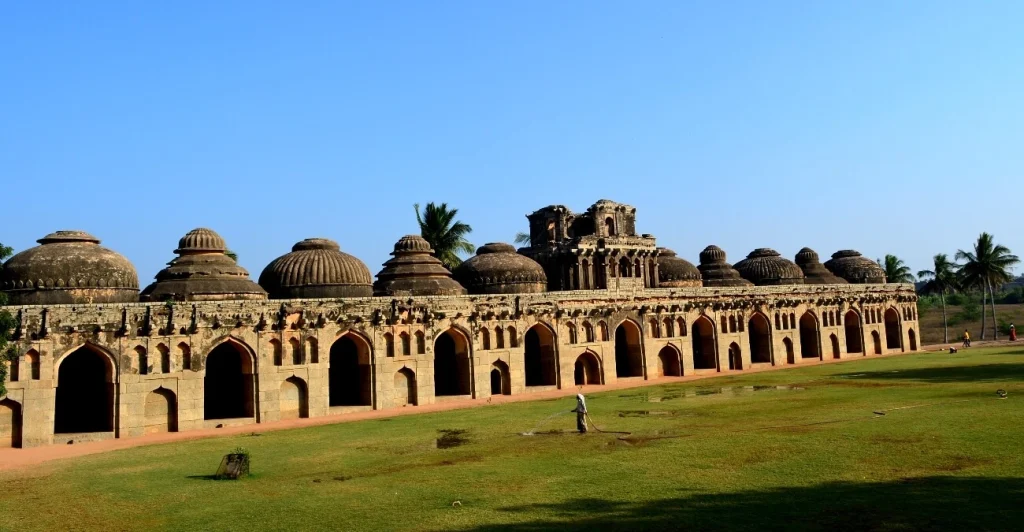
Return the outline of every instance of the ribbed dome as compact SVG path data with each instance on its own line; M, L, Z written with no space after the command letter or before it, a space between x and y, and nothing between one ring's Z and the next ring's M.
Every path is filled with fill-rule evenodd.
M719 247L712 245L705 248L700 254L700 264L697 269L700 271L703 285L707 287L728 287L751 286L751 282L743 278L726 260L726 253Z
M226 251L226 244L223 238L213 230L205 228L197 228L189 232L179 240L178 248L174 253L189 252L221 252Z
M543 268L535 261L517 253L513 246L503 243L489 243L477 249L477 254L459 265L453 273L454 278L472 294L540 293L546 290L547 278Z
M690 262L678 257L674 251L666 248L658 248L658 266L659 286L668 288L685 287L697 287L702 286L701 275L699 270Z
M818 254L808 247L804 247L796 254L796 264L800 267L804 274L805 278L804 283L815 285L842 284L849 284L846 280L835 275L831 272L820 262Z
M367 297L372 295L372 278L369 270L365 264L354 256L341 252L338 243L324 238L311 238L299 242L294 245L291 252L275 259L264 269L259 278L259 284L275 299L302 298L324 298Z
M426 240L417 235L407 235L399 240L394 247L393 258L384 263L384 267L377 275L377 281L373 286L375 295L386 296L453 295L462 295L467 292L460 284L453 280L451 274L438 259L430 255L433 251Z
M884 269L875 262L863 256L855 250L842 250L833 254L832 259L823 264L826 268L836 275L854 284L884 284L886 280Z
M157 273L156 281L143 290L141 297L144 301L195 301L244 299L249 300L260 300L268 298L266 291L250 279L247 271L225 254L226 246L224 239L212 230L199 228L189 232L179 240L179 245L175 252L179 256L168 263L168 267Z
M66 230L52 233L38 240L39 245L20 252L9 259L0 272L0 288L9 296L9 304L14 305L97 303L121 303L138 301L138 278L134 266L122 255L99 245L100 240L84 231Z
M734 269L739 272L741 276L757 285L783 285L804 284L804 275L802 270L794 263L784 258L775 250L768 248L759 248L754 250L744 259L734 265Z

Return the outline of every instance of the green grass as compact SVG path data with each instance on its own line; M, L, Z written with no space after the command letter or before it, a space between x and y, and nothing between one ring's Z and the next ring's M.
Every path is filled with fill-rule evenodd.
M572 398L480 407L474 409L145 447L51 463L38 469L0 474L0 527L12 530L128 529L239 530L550 529L637 528L835 530L1012 529L1024 522L1024 407L1024 350L973 350L958 354L922 354L729 377L591 395L587 400L595 422L606 430L631 431L632 435L558 433L521 436L548 416L563 411L539 430L573 430ZM222 456L240 445L252 451L254 477L240 481L209 481ZM440 429L464 429L469 442L443 451L433 445ZM793 386L801 389L747 391L743 386ZM725 393L693 395L694 390L729 388ZM997 399L996 389L1008 390L1008 400Z

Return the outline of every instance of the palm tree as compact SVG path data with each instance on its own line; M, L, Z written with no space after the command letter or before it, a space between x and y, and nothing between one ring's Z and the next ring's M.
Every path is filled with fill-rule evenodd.
M938 254L933 257L933 270L922 270L917 273L918 277L927 281L922 289L924 293L939 294L942 309L944 336L944 343L948 342L948 330L945 297L946 293L956 290L957 286L956 271L959 265L949 261L947 254Z
M434 256L440 260L447 269L452 270L461 263L460 253L473 254L474 247L465 237L473 230L469 225L455 220L457 209L448 209L446 202L439 205L429 202L421 213L419 204L414 205L417 219L421 232L421 236L429 242L434 251Z
M879 264L885 271L887 283L914 283L914 277L909 267L900 259L894 255L886 254L884 261L878 260Z
M529 234L524 232L517 232L514 238L514 244L526 245L531 244L531 238Z
M229 249L223 253L237 263L238 261L238 254L233 251Z
M995 244L993 236L983 231L974 245L973 252L958 250L955 259L965 261L960 270L962 281L966 285L981 288L983 295L982 340L985 338L984 313L985 296L987 295L991 303L994 339L998 339L998 331L996 324L994 297L994 286L1000 285L1011 280L1010 269L1019 262L1019 258L1004 246Z

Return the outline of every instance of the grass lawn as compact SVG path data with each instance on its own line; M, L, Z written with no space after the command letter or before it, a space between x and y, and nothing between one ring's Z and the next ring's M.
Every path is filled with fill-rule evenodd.
M604 429L633 433L575 435L572 398L490 406L473 409L144 447L50 463L37 469L0 473L0 528L19 531L84 529L275 530L327 529L338 530L451 529L465 530L622 528L911 530L928 529L1003 530L1024 527L1024 348L1018 350L976 349L958 354L920 354L738 376L590 395L587 402L595 422ZM239 481L210 481L221 457L240 445L252 453L254 477ZM445 449L435 447L441 429L465 429L466 444ZM1001 388L1010 393L1004 401L994 393ZM538 426L542 419L565 412Z

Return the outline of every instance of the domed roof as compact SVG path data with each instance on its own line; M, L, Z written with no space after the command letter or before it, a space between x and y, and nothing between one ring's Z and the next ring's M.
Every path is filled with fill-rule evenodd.
M517 253L514 247L505 243L489 243L477 249L476 255L456 267L453 273L454 278L472 294L493 294L534 293L545 292L547 285L547 277L542 267L535 261Z
M854 284L884 284L886 280L884 269L874 261L864 257L858 252L854 250L840 250L833 254L831 259L824 264L826 268L836 275Z
M820 262L818 254L813 250L807 247L803 247L797 254L795 258L797 264L803 272L805 277L804 283L816 285L839 284L849 284L846 280L835 275L831 272Z
M373 286L375 295L388 296L453 295L462 295L467 292L460 284L453 280L451 274L438 259L430 255L433 251L426 240L416 235L408 235L403 237L395 244L391 259L385 262L382 269L377 275L377 281Z
M14 305L97 303L121 303L138 301L138 277L134 266L123 256L107 248L100 246L100 240L84 231L62 230L50 234L38 240L39 245L20 252L9 259L0 271L0 287L9 297L8 303Z
M734 269L743 277L758 285L783 285L804 284L804 275L802 270L794 263L784 258L775 250L768 248L758 248L749 253L747 257L734 265Z
M143 290L141 297L144 301L195 301L249 299L267 299L266 291L250 279L247 271L225 254L226 249L225 240L212 230L201 228L191 231L181 238L175 253L180 255L168 263L168 267L157 273L155 281Z
M700 271L690 262L677 256L674 251L666 248L658 248L659 253L657 259L658 268L659 286L671 288L678 287L697 287L702 286Z
M729 287L750 286L754 284L743 278L726 260L726 253L719 247L712 245L705 248L700 254L700 264L698 268L701 274L703 285L707 287Z
M291 252L275 259L264 269L259 278L259 284L275 299L300 298L322 298L367 297L372 295L372 279L370 271L364 263L355 257L340 251L339 245L334 241L323 238L311 238L300 241L293 246Z

